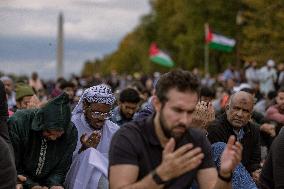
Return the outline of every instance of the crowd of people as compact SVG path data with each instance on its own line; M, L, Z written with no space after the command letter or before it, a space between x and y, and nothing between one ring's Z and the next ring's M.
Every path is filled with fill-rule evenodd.
M178 69L162 74L156 73L150 76L136 74L125 76L114 72L108 77L103 78L97 74L89 77L73 77L68 80L60 78L55 81L44 81L34 72L30 78L14 78L4 74L0 80L0 189L89 189L93 188L104 189L159 188L182 189L220 189L224 188L243 189L261 189L284 188L284 165L281 160L284 152L284 132L282 128L284 121L284 65L278 64L277 69L274 60L268 60L265 66L259 68L256 61L246 63L244 69L238 70L231 65L222 73L213 78L208 74L202 77L197 69L190 71Z

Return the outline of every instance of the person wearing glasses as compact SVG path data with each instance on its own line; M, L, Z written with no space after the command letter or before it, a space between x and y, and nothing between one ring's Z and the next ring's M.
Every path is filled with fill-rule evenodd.
M66 177L65 184L66 188L71 189L82 189L93 188L108 189L108 184L107 178L108 172L108 154L110 142L113 135L119 128L116 124L109 120L111 116L111 109L115 99L110 87L104 84L100 84L89 88L85 90L78 103L72 113L72 120L78 131L78 139L76 149L73 154L72 164Z

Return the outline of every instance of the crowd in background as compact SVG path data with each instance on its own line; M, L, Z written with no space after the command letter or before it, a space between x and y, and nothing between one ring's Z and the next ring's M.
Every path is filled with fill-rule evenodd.
M229 65L225 71L213 77L209 74L202 75L197 68L190 72L201 82L200 100L196 107L193 117L192 125L203 129L212 144L218 142L227 142L227 137L220 137L225 134L220 127L219 134L216 128L220 125L248 124L248 122L253 123L251 131L241 130L231 132L236 135L238 141L242 141L245 157L242 161L242 166L237 168L238 173L234 173L235 188L242 188L237 183L236 178L239 172L240 178L246 180L250 183L250 188L260 187L264 188L272 182L277 182L280 177L271 179L268 175L268 169L266 169L262 178L263 183L267 184L266 186L261 184L261 171L267 157L274 160L275 155L268 153L276 136L279 134L284 123L284 64L275 63L273 60L268 60L264 66L260 67L256 61L247 62L242 69L235 68L234 65ZM101 91L103 95L108 95L108 89L101 86L101 84L106 84L114 93L114 97L117 101L102 103L110 105L104 114L100 114L93 111L91 117L102 116L107 120L119 126L109 126L114 128L110 133L114 132L125 124L134 120L138 120L146 114L151 114L155 111L152 104L152 98L155 93L156 85L162 74L157 72L151 75L145 75L137 73L132 75L120 75L113 71L109 77L102 77L98 74L82 77L73 76L69 79L59 78L55 81L43 81L35 71L29 78L24 77L16 78L7 75L3 75L0 79L4 84L7 97L8 113L14 122L13 117L21 116L17 111L27 109L41 109L54 115L52 103L58 104L67 102L70 111L76 112L85 114L88 108L92 108L94 102L99 103L96 101L88 101L88 107L79 99L83 98L89 100L88 95L95 95L97 91ZM236 108L240 108L244 112L248 112L244 120L240 120L231 124L230 116L234 116L234 111L229 109L234 107L232 100L236 101L242 98L250 102L250 96L246 96L246 94L252 95L253 110L242 109L235 104ZM259 132L259 139L256 134L245 140L246 132L254 132L253 128L258 128L255 132ZM79 136L78 140L82 142L86 149L93 146ZM102 178L97 179L100 187L107 187L106 181ZM74 148L72 152L76 149L77 153L81 150L75 143L71 143ZM27 182L24 174L24 179L18 178L18 183ZM219 148L215 146L213 152L220 155ZM63 133L54 133L55 139L60 137ZM63 114L71 116L71 112L63 113L61 112L55 115ZM82 107L80 111L78 111L78 105L81 103ZM104 133L94 136L100 138ZM66 97L62 97L62 92L66 93ZM78 138L74 134L70 134L74 138ZM102 88L91 88L95 86L99 86ZM101 124L112 124L107 122L103 122ZM75 124L80 122L76 121L71 121ZM45 142L41 142L41 149L43 145ZM31 189L34 184L29 184ZM66 128L63 128L64 132L67 132ZM250 158L254 158L253 164ZM95 146L99 148L98 144L94 144ZM247 155L253 153L253 156ZM69 176L72 179L74 175ZM89 89L93 89L92 93ZM49 136L53 137L53 133ZM277 148L273 145L273 149ZM273 167L272 163L269 167ZM241 175L249 175L246 177ZM247 185L243 185L245 189ZM232 96L237 93L235 97Z

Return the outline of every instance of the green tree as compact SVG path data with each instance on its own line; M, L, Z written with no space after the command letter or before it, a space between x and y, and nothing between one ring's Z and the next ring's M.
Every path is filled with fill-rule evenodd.
M243 6L244 6L243 15L245 23L242 29L242 34L243 38L241 54L245 59L252 60L256 60L263 64L268 59L272 58L278 62L284 62L284 56L282 50L284 46L284 42L283 29L284 25L283 21L284 17L284 2L279 0L242 0Z
M215 0L217 1L201 0L152 0L150 2L152 9L151 13L143 17L139 26L134 29L134 31L126 35L115 52L106 56L102 59L100 68L102 73L108 73L114 69L119 73L131 73L141 71L148 73L155 71L159 71L163 72L169 70L158 65L151 63L149 59L149 47L151 42L155 41L161 49L167 52L173 59L177 66L186 69L191 69L196 66L203 69L204 61L204 23L208 22L215 32L231 37L236 38L239 29L236 23L236 16L239 10L242 5L240 1ZM221 69L225 68L227 63L234 63L236 60L236 53L222 53L210 50L210 64L211 72L221 71Z

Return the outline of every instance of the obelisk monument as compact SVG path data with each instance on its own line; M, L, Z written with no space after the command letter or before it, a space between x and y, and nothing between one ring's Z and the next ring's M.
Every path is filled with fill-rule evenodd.
M58 27L57 44L57 78L62 77L63 77L63 65L64 49L64 38L63 23L64 25L63 15L64 14L60 13L58 19Z

